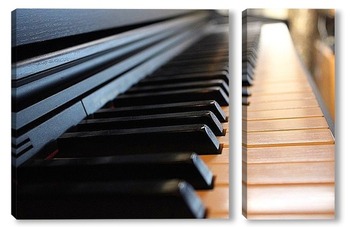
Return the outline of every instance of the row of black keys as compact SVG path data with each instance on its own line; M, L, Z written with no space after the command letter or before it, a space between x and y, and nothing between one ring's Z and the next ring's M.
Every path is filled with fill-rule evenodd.
M220 105L228 105L228 50L225 41L218 43L217 37L209 36L173 60L149 77L139 83L125 94L117 97L111 104L117 108L107 108L99 110L90 118L83 121L70 132L63 134L58 140L59 151L53 160L35 160L29 165L23 166L17 175L20 183L19 199L22 218L184 218L203 218L206 214L205 206L196 195L194 189L212 189L215 177L196 154L221 154L221 146L216 137L225 134L221 122L228 121Z
M67 133L58 139L59 151L58 157L81 156L89 156L130 153L151 152L157 152L160 146L169 152L184 151L193 151L199 154L217 154L221 152L221 147L215 136L221 136L225 134L220 122L226 120L219 105L225 106L229 105L228 90L229 77L228 70L228 49L218 49L218 40L213 41L214 35L199 43L168 63L150 76L141 81L124 94L117 97L113 102L114 109L102 110L103 118L99 112L94 114L94 118L83 121L77 127L75 132ZM101 145L105 147L102 152L96 153L96 149L100 149ZM199 45L205 52L197 50ZM150 114L149 109L155 112ZM225 46L225 42L219 46ZM124 110L124 116L120 115Z
M253 85L254 77L254 71L256 64L258 52L259 45L259 41L261 25L260 23L249 23L249 25L245 25L244 27L242 45L242 102L243 105L249 105L248 98L251 94L248 87Z

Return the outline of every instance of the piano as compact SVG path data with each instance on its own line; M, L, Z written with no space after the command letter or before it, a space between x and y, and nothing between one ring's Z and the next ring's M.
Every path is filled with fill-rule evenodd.
M334 218L335 212L335 143L334 124L330 115L322 100L314 81L299 58L290 35L287 24L282 21L255 18L250 10L245 10L243 16L243 23L242 84L243 88L242 97L243 112L242 117L242 156L243 182L242 186L243 194L243 215L249 219L329 219Z
M229 41L228 16L213 10L174 10L56 9L18 9L12 12L12 215L18 219L76 219L159 218L229 218L229 213L229 69Z

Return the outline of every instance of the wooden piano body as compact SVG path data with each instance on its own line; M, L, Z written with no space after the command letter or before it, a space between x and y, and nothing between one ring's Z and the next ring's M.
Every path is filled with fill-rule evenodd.
M26 203L26 208L21 202L26 197L18 197L23 185L29 182L25 179L19 179L22 173L20 168L26 168L36 161L54 161L62 152L57 146L57 141L67 130L71 132L85 119L92 119L101 108L118 108L118 102L113 101L148 76L158 73L166 69L166 64L175 58L181 58L181 54L193 46L198 52L198 58L202 58L204 63L196 62L196 53L189 53L182 64L171 66L173 70L169 77L178 74L190 75L192 73L177 73L177 70L199 66L208 68L223 65L221 75L229 80L228 61L228 25L222 17L210 10L107 10L21 9L13 11L12 18L13 25L12 30L12 148L12 214L17 218L114 218L120 217L116 211L107 216L56 216L50 212L48 216L38 214L32 215L29 209L37 209L36 206L59 213L62 207L55 210L55 203ZM200 158L213 174L215 178L214 188L210 190L196 190L196 195L205 206L206 213L198 217L221 218L229 218L229 139L228 121L222 124L226 135L218 137L210 135L220 143L220 155L200 155ZM202 46L194 46L209 34L218 34L222 41L212 40ZM191 95L170 96L165 92L166 97L171 97L177 102L191 101ZM62 192L58 190L53 194L72 193L61 184ZM211 45L218 45L218 60L211 61L217 50ZM222 107L225 116L229 116L228 103ZM170 88L180 82L172 82L162 86ZM224 99L228 102L228 95L219 90ZM46 190L54 190L54 183L50 183ZM207 87L196 80L194 86ZM203 99L197 94L195 102ZM177 90L185 90L191 94L192 90L187 91L185 87ZM215 90L208 88L213 94ZM187 83L188 88L193 85ZM68 202L68 206L75 204ZM166 204L171 208L173 204ZM181 147L182 141L178 141ZM185 184L181 183L180 188Z
M335 148L334 127L329 114L325 108L315 85L308 73L303 66L295 50L286 25L282 23L268 23L261 26L253 83L248 89L252 95L247 97L243 107L242 143L243 177L243 215L250 219L323 219L334 218L335 210ZM253 26L253 22L245 24L249 36L249 26Z

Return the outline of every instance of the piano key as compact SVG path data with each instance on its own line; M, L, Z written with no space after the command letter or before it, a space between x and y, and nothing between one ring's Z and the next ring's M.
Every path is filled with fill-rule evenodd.
M221 87L226 94L229 95L229 88L225 81L223 80L211 80L207 81L189 82L181 83L183 82L175 83L174 82L167 84L163 84L162 86L156 85L152 85L140 86L138 85L128 90L126 94L130 94L146 92L147 92L168 91L188 88L192 89L197 88L206 88L210 87L217 86Z
M229 41L228 42L228 37L223 37L221 32L221 35L211 34L210 35L205 37L197 43L199 45L194 45L187 49L189 50L186 51L191 51L191 54L193 51L197 51L208 50L217 51L217 48L221 48L227 50L228 45Z
M196 48L190 49L187 50L189 51L184 52L184 56L192 54L194 55L201 56L206 53L210 53L210 52L215 54L220 53L222 53L228 56L229 47L228 46L228 42L226 41L222 41L224 42L217 41L219 42L214 43L211 45L209 45L199 44ZM201 45L205 48L198 47L200 48L197 47Z
M197 191L198 196L200 197L204 204L214 204L216 205L211 208L213 209L208 210L208 216L212 217L213 218L219 218L226 217L226 219L229 215L229 201L230 203L229 189L230 188L225 185L220 185L213 188L215 189L212 190L201 190Z
M242 55L242 62L247 62L254 68L255 68L257 57L256 57L254 52L250 51L246 52L243 52Z
M224 148L230 147L229 146L229 141L230 135L229 137L229 133L228 130L224 136L221 136L217 137L217 138L219 142L222 146Z
M276 213L272 214L272 213L267 214L257 213L248 213L250 214L246 214L248 219L254 220L254 219L259 220L263 220L263 219L268 220L277 219L294 220L298 220L314 219L318 220L325 219L334 219L334 213L285 213ZM314 185L310 185L307 189L308 190L316 188ZM285 194L287 195L290 193L288 192ZM245 213L244 210L243 213Z
M218 185L225 186L225 185L228 186L229 184L229 167L228 163L211 163L213 164L208 164L208 166L215 176L215 187L220 186Z
M212 33L207 35L197 42L198 45L193 45L187 49L184 53L191 53L194 51L201 51L210 50L214 51L218 50L215 48L219 48L227 50L229 39L227 35L222 32L221 32L217 34Z
M17 218L24 219L68 219L125 218L204 218L206 214L205 208L201 201L191 186L187 182L178 180L168 180L166 181L123 181L101 182L64 182L32 183L21 185L18 189L18 195L16 207L19 214Z
M251 87L250 90L255 94L269 94L290 93L307 92L311 92L312 90L309 84L293 83L291 82L283 84L279 83L272 84L274 83L270 83L258 86Z
M191 184L195 189L209 189L213 188L214 179L212 173L197 154L188 152L189 153L171 153L113 156L86 158L60 158L49 160L34 160L21 168L17 171L19 182L66 182L103 181L138 180L164 180L176 178L184 180Z
M134 154L167 152L168 153L173 152L190 151L199 154L221 154L222 147L217 139L209 127L203 124L196 124L192 125L187 125L167 126L146 128L111 130L106 130L82 132L72 132L63 134L58 140L58 145L59 151L56 157L73 157L96 156L102 156L122 154Z
M222 151L223 152L219 155L200 155L201 160L202 160L207 164L205 165L211 166L213 164L229 164L229 148L223 148Z
M182 53L178 57L174 58L174 60L179 59L192 59L196 57L201 57L201 56L205 57L214 56L212 55L224 56L228 56L228 49L223 47L219 47L214 50L201 49L193 50L188 50Z
M292 130L303 129L319 129L323 128L326 129L329 127L326 121L323 116L321 117L300 118L286 119L276 119L249 121L242 120L242 125L243 131L248 132L252 132L275 131Z
M182 59L174 60L173 60L167 63L165 69L169 67L180 67L187 68L183 66L185 66L190 65L188 66L204 65L213 64L217 63L221 65L222 65L222 63L228 64L228 57L227 55L225 56L216 57L212 56L207 58L199 58L193 57L192 59L180 60Z
M77 131L92 131L96 130L117 129L121 129L142 128L146 127L167 126L175 125L194 124L206 124L213 132L216 136L224 135L224 131L222 126L220 122L216 117L211 111L196 111L192 112L170 113L165 114L145 115L125 117L110 118L94 119L88 119L83 121L77 125Z
M251 96L251 94L250 90L246 87L242 87L242 96L246 97Z
M228 133L229 129L229 122L226 122L222 123L222 125L223 129L227 131Z
M227 52L228 49L229 37L224 34L224 32L220 32L217 34L209 34L207 35L197 42L197 45L193 45L183 52L186 54L191 53L198 51L218 51L219 49L226 50Z
M242 160L248 164L271 163L291 163L322 162L327 162L335 160L335 143L330 145L298 146L270 147L251 148L248 150L247 148L243 148L243 154L245 154L246 160ZM202 155L201 157L202 160L206 161ZM222 155L212 155L220 157ZM223 155L225 150L223 149ZM210 156L209 154L204 156Z
M311 92L302 92L300 93L279 93L278 95L274 94L260 94L256 96L253 96L249 97L249 101L252 103L263 103L279 101L283 101L300 100L311 99L315 99L315 97L313 93Z
M290 71L292 72L286 71L284 71L280 68L274 68L267 71L273 75L268 74L268 75L262 77L258 76L256 78L259 82L263 84L264 82L264 87L271 86L279 85L283 87L285 87L286 83L290 83L297 86L303 85L308 87L309 83L308 79L303 76L303 71L295 70ZM261 72L259 68L260 73L264 73L266 72ZM258 89L259 86L255 87Z
M149 105L143 105L126 107L108 108L101 109L93 114L92 118L107 118L129 116L133 116L153 114L158 114L173 113L193 111L207 110L212 112L222 122L228 121L225 113L218 103L214 100L205 100L203 101L184 102L172 103L161 104Z
M314 162L308 161L307 165L304 163L263 163L255 164L243 165L243 175L249 173L249 178L246 177L245 183L250 185L259 184L307 184L330 183L334 183L334 161L326 162Z
M115 106L126 106L148 104L155 104L175 102L197 101L208 100L213 100L217 101L221 105L228 106L229 102L229 98L225 93L220 87L212 87L208 88L199 89L201 88L191 89L185 89L173 91L168 91L145 93L135 94L127 95L127 94L119 96L113 101Z
M166 76L162 77L161 76L155 77L148 77L138 83L138 85L144 86L146 84L151 85L155 85L155 84L159 85L171 83L182 82L204 81L215 80L219 79L220 80L224 80L228 85L229 83L229 75L227 71L219 70L215 71L209 72L196 73L192 73L186 74L184 73L170 76Z
M311 129L307 130L302 130L277 131L261 132L252 132L247 134L243 133L242 138L243 136L243 146L248 148L255 147L261 147L284 146L311 145L315 145L334 144L334 139L329 129Z
M216 40L212 39L212 40L207 39L208 37L208 36L204 39L202 40L197 43L199 45L194 45L189 48L183 53L188 54L190 54L205 51L214 51L212 52L220 51L225 50L223 51L228 51L228 41L226 36L225 39L227 40L220 39L222 40Z
M313 107L309 108L302 108L288 109L274 110L254 111L247 113L245 109L242 111L246 113L243 119L244 120L249 120L247 121L253 120L253 121L258 120L262 120L283 119L303 118L318 117L322 117L323 115L322 111L317 107Z
M222 109L225 114L226 114L227 118L229 118L230 111L229 106L222 106Z
M243 49L242 52L242 61L250 61L250 59L254 62L256 63L257 59L258 53L257 47L251 46L249 47L246 48L248 49Z
M186 74L203 73L214 72L223 70L227 72L228 72L228 65L227 63L223 63L221 64L206 64L183 67L180 67L176 66L170 67L170 66L163 69L161 69L151 76L154 77L162 77L167 76L165 77L181 74Z
M226 50L216 50L214 51L202 51L190 52L186 54L187 53L183 53L177 57L176 57L171 61L175 61L179 60L183 61L186 60L190 60L194 58L198 59L214 57L221 57L228 56L228 51Z
M223 42L221 43L214 43L216 44L212 45L213 44L207 45L209 43L198 43L198 45L197 46L193 46L185 51L184 54L185 55L189 54L190 55L201 55L204 51L204 53L209 52L228 52L228 47L227 42Z
M315 99L306 99L304 100L296 100L284 101L280 101L265 103L255 103L255 104L248 107L248 111L258 111L275 110L288 109L305 108L318 107L319 105L317 100Z
M309 218L314 216L314 214L320 215L317 217L324 219L324 213L327 217L330 213L334 219L334 206L335 202L333 197L335 192L334 188L334 184L296 184L286 185L282 184L262 185L250 185L242 184L242 191L246 191L250 198L247 202L249 209L248 214L253 216L256 214L260 215L260 219L269 217L275 215L279 218L285 218L292 214L297 216L300 215L304 218ZM282 202L270 202L272 201L284 201Z
M212 33L211 33L205 36L200 40L198 41L198 45L194 45L189 48L190 49L192 50L197 48L201 50L204 48L201 48L203 44L212 44L217 45L223 43L225 47L226 46L227 46L229 41L228 36L229 35L225 32L214 33L216 32Z
M254 82L253 81L253 80L250 75L249 75L245 73L243 73L242 76L242 86L252 86Z
M219 87L215 85L215 87L206 88L200 89L202 88L192 89L184 89L172 91L153 92L147 93L130 94L126 94L119 96L113 101L115 106L119 107L120 106L143 105L146 104L156 104L176 102L196 101L209 100L213 100L217 101L220 105L227 106L229 103L229 99L225 92Z
M247 106L250 104L250 103L247 97L242 97L242 105Z
M242 65L242 74L247 74L252 80L254 77L254 67L248 62L243 62Z
M209 53L213 54L220 53L225 53L227 57L228 55L228 45L227 41L214 41L214 43L209 43L197 42L198 46L192 46L186 50L180 55L173 59L180 59L187 56L199 56L205 55ZM200 47L202 48L197 48Z

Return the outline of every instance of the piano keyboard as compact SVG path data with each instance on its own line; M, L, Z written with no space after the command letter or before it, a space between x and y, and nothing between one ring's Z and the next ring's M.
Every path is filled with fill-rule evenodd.
M316 92L295 51L287 27L281 23L263 25L252 22L246 24L247 34L259 38L259 42L253 44L254 38L249 38L250 43L245 48L255 48L255 52L251 50L246 53L258 53L249 55L255 63L250 82L243 78L244 90L249 91L250 96L244 94L243 109L243 145L243 214L250 219L301 219L318 218L325 219L334 217L335 199L334 182L335 140L330 125L317 97Z
M98 82L99 78L110 77L116 74L131 59L136 62L140 56L122 56L121 62L106 63L107 68L102 71L87 71L91 76L85 80L76 82L55 94L44 98L51 99L55 102L46 105L32 116L22 117L21 113L34 109L40 102L30 106L18 97L16 113L19 121L14 130L18 133L16 145L14 165L18 166L14 183L19 197L15 201L15 216L20 219L55 218L221 218L229 218L229 134L228 121L229 89L228 28L226 24L211 26L203 12L165 22L172 26L181 26L186 28L190 35L189 23L197 24L195 31L199 35L190 42L186 36L177 39L178 33L171 30L159 31L155 36L162 36L171 33L171 37L166 39L159 37L163 43L178 39L179 46L172 44L171 48L175 49L171 54L159 53L157 39L154 35L140 42L149 42L141 50L151 64L144 67L128 69L123 75L102 84ZM51 105L61 105L57 97L75 101L67 93L77 93L81 90L93 85L93 81L97 82L94 88L82 97L83 109L88 114L84 119L74 112L79 106L65 110L59 109L59 113L72 118L63 122L68 130L63 133L54 135L55 142L49 145L49 149L39 149L31 144L28 148L17 149L31 142L21 137L33 135L29 133L21 133L28 122L36 121L35 115L42 119L44 109ZM22 90L31 89L21 87L21 78L18 78L17 83ZM151 54L144 54L151 48L158 49ZM80 84L85 86L70 91L71 88ZM149 26L157 30L157 24ZM75 70L73 65L66 70ZM111 52L111 58L118 53ZM154 64L155 60L159 65L158 69ZM164 48L170 48L164 44Z

